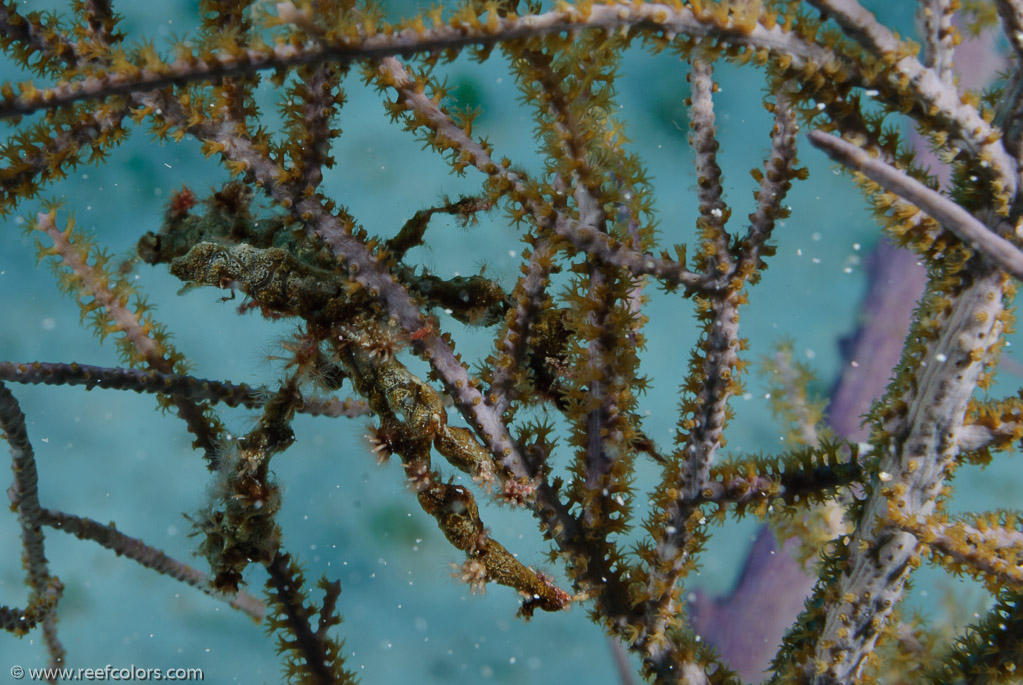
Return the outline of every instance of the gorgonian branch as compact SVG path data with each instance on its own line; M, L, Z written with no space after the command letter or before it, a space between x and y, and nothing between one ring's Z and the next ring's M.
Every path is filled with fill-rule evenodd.
M522 370L526 365L530 337L543 311L543 304L547 299L547 291L553 266L554 251L548 239L535 239L533 248L528 256L524 254L523 258L528 259L528 263L511 294L510 298L514 305L506 316L504 329L495 342L496 357L490 365L493 370L491 384L487 397L500 413L507 412L522 395L518 386L521 382Z
M820 683L843 683L859 677L865 659L888 624L888 618L901 597L908 574L920 563L918 538L891 523L890 508L895 506L900 515L909 519L930 515L958 446L953 437L962 428L965 412L990 350L998 345L1006 316L1003 310L1007 278L1003 273L977 263L952 261L945 268L958 276L955 282L931 280L932 291L918 315L915 331L920 337L917 345L908 346L899 373L915 373L915 383L899 397L887 397L883 407L884 431L873 436L881 451L877 475L857 517L861 523L834 559L829 582L818 586L817 596L827 591L829 598L811 601L801 621L815 621L821 629L806 638L809 644L799 650L804 655L793 664L794 672ZM955 295L950 308L944 308L937 300L941 292ZM775 678L791 676L793 672L779 665ZM828 664L823 672L817 671L816 663ZM932 321L932 329L922 328Z
M408 110L414 126L423 126L430 130L430 143L441 152L450 149L457 151L458 169L470 164L490 177L490 184L496 193L505 194L540 226L567 240L574 246L606 263L628 269L634 276L651 275L665 282L695 290L714 286L705 278L686 269L684 263L669 259L666 254L658 257L637 250L575 217L568 216L542 200L532 182L522 173L511 169L508 162L495 163L487 146L476 141L448 116L422 89L398 60L387 57L379 66L382 83L397 90L400 95L399 102L403 110Z
M793 35L768 14L760 18L730 14L726 5L698 10L654 3L637 5L595 5L583 8L568 5L543 14L501 17L495 8L482 17L470 9L452 16L447 22L439 19L428 30L420 19L414 28L381 30L372 23L358 21L314 32L314 42L304 44L293 42L269 45L256 41L246 46L225 45L224 50L196 52L182 44L177 50L183 55L173 62L165 62L149 52L139 64L124 63L121 70L98 69L78 80L43 90L24 83L16 96L12 88L1 94L0 118L63 106L83 99L98 98L241 75L258 70L279 69L328 61L346 64L408 54L433 53L475 45L490 45L556 33L595 29L610 32L635 29L673 36L683 34L696 38L709 37L721 38L739 45L767 49L790 56L797 69L807 62L823 64L829 61L830 51ZM294 22L303 15L290 3L280 3L277 10L282 21Z
M122 141L126 135L124 120L129 116L129 108L123 103L112 101L98 107L76 107L52 113L48 121L34 124L7 139L0 149L0 155L6 162L0 169L0 214L7 214L22 200L36 196L45 185L64 179L69 169L83 163L93 164L104 160L110 148Z
M39 248L42 255L59 259L54 268L62 279L64 289L75 297L84 315L93 314L101 337L115 332L125 360L136 366L144 366L163 374L180 373L185 370L185 358L169 342L165 331L148 312L144 300L135 293L131 285L124 279L113 280L105 267L109 257L92 253L89 241L73 231L75 222L71 218L63 231L56 227L56 210L37 214L34 228L50 237L53 243L51 248ZM206 454L211 466L216 463L216 436L222 428L217 418L206 411L207 407L187 399L171 398L168 402L174 406Z
M712 94L718 89L714 82L712 63L695 50L690 57L691 68L687 78L691 88L689 115L689 142L696 168L697 194L700 216L697 223L702 241L701 260L706 262L699 265L707 276L714 272L729 272L733 268L730 250L730 237L725 227L731 212L723 200L722 173L717 161L718 143Z
M164 394L191 401L211 401L236 406L257 407L263 405L259 398L259 390L247 385L201 379L185 374L168 374L155 371L116 367L104 367L74 363L67 364L61 363L32 362L28 363L0 362L0 380L29 384L83 386L88 390L95 388L126 390L142 393Z
M30 627L29 622L42 622L44 639L53 666L63 664L65 651L56 634L56 604L63 588L58 579L50 575L44 548L44 538L41 528L43 524L43 512L38 495L38 476L33 449L28 437L24 416L16 399L4 384L0 381L0 429L10 448L14 481L9 493L12 507L17 513L20 525L24 565L27 571L27 584L31 591L24 623L16 622L10 612L5 612L4 628L22 633Z
M946 124L943 128L949 131L975 154L977 158L989 164L994 175L992 186L997 196L993 199L1000 213L1006 211L1008 200L1016 195L1019 170L1017 161L1008 155L1000 141L1000 134L981 115L977 108L963 102L953 83L943 79L939 71L927 68L916 59L890 29L878 22L874 15L854 0L807 0L837 22L846 34L891 68L890 79L899 81L918 103L922 110Z
M1023 591L1023 533L1020 529L1021 523L1016 512L994 512L983 515L967 515L954 522L939 516L933 516L911 520L894 510L890 510L892 523L915 535L930 550L932 560L948 569L954 575L968 574L983 582L995 594L1004 588L1017 592Z
M147 544L140 539L131 537L116 529L113 524L105 525L87 517L81 517L45 508L40 518L43 524L81 539L94 542L120 556L130 559L145 567L199 589L209 595L226 602L233 607L247 614L257 622L261 621L264 615L264 608L259 599L243 591L225 593L212 587L209 576L205 573L169 556L160 550Z
M969 246L976 249L990 260L1016 278L1023 280L1023 251L996 233L955 202L926 186L878 158L873 158L862 149L839 138L813 130L808 136L812 144L824 151L835 160L863 174L870 179L925 212Z
M951 0L921 0L918 10L918 20L921 25L924 41L924 66L934 71L944 83L954 86L953 56L955 47L961 38L953 21L956 4Z
M75 66L78 60L76 47L65 34L54 26L43 23L39 14L35 13L25 16L18 11L16 5L3 2L0 6L0 34L4 37L0 45L6 53L14 55L18 60L31 65L34 71L41 74L56 75L66 68Z
M24 363L0 362L0 380L29 384L84 386L88 391L94 388L126 390L142 393L166 395L193 402L206 401L250 408L261 408L267 401L267 390L253 386L198 378L185 374L165 374L154 371L117 367L102 367L93 365L38 362ZM356 417L368 414L370 410L363 400L304 397L297 411L311 415Z
M798 132L798 125L790 96L784 89L777 93L773 106L774 124L771 134L771 151L764 163L764 173L757 170L754 174L760 185L756 192L757 208L748 218L750 223L746 234L739 245L736 272L742 278L749 278L751 283L756 283L758 276L752 272L764 268L763 257L774 253L768 243L777 221L790 215L784 204L794 179L806 180L808 173L805 168L798 168L796 136Z
M272 561L265 566L269 576L265 587L273 610L269 620L268 632L276 635L278 651L286 653L286 674L297 682L319 685L354 685L357 681L354 674L344 668L343 642L331 636L328 631L342 621L336 607L341 590L340 581L328 582L324 577L319 584L325 595L316 619L316 610L306 602L304 573L289 554L278 552Z

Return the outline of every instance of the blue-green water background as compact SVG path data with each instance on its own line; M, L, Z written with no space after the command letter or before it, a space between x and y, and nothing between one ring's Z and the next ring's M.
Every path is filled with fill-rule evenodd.
M280 520L287 548L302 559L312 580L322 574L341 580L347 664L369 682L617 683L606 639L587 619L585 604L560 615L538 614L528 625L515 617L517 594L496 585L479 597L449 576L460 558L406 490L397 463L379 467L365 449L365 421L298 418L296 445L272 462L286 493ZM182 423L155 410L152 398L110 391L14 386L36 448L42 505L106 522L201 567L184 513L196 512L206 498L209 476ZM65 586L59 628L72 666L202 667L208 682L279 682L279 661L262 627L221 603L87 543L47 530L47 556ZM791 191L792 217L776 230L777 252L742 317L742 334L750 339L750 359L766 354L783 335L794 339L798 356L818 369L820 394L826 394L839 368L837 339L852 332L865 285L863 259L879 235L853 185L803 143L800 154L812 177ZM472 171L460 179L410 135L387 121L380 98L353 76L345 83L349 98L339 122L345 133L332 151L338 162L324 187L372 233L391 236L416 210L436 204L440 196L476 192L482 179ZM46 189L113 253L127 258L141 233L157 229L169 194L185 183L201 194L228 179L225 171L202 157L194 140L160 146L138 129L103 165L78 168L68 181ZM620 114L652 177L664 244L693 239L695 178L686 140L685 70L675 56L650 56L637 48L626 56L618 83ZM79 309L58 293L48 269L35 267L34 238L23 236L20 217L10 217L0 229L0 359L118 364L115 352L79 325ZM176 296L180 284L163 269L140 266L134 274L198 376L258 384L280 373L262 359L295 325L242 315L210 288ZM762 74L720 65L716 103L726 185L735 228L752 209L751 167L759 167L769 145L770 118L762 108ZM644 368L654 387L640 399L648 432L663 447L671 446L678 390L696 332L690 302L651 291ZM513 79L497 55L483 67L462 59L446 70L462 96L476 98L485 111L475 129L493 142L496 152L531 170L539 169L530 110L518 102ZM496 212L469 233L436 219L429 232L430 248L413 256L441 274L476 272L482 264L507 287L514 283L521 242L515 230ZM731 402L737 416L728 433L730 453L780 450L778 426L768 411L763 381L752 373L746 376L747 393ZM756 524L744 521L718 530L692 583L713 593L727 590L734 581ZM193 29L196 1L119 4L129 35L153 37L160 45ZM961 472L955 510L1018 506L1013 458L988 469ZM527 563L554 572L534 522L526 512L495 508L481 499L484 520L496 538ZM17 549L17 521L0 515L0 604L22 606L26 595ZM22 640L0 635L0 679L10 665L42 666L46 657L35 632ZM970 593L968 587L937 574L938 583L922 578L912 592L913 605L926 611L940 593ZM487 355L489 338L452 323L460 351L471 360ZM889 20L911 31L913 3L888 3ZM652 466L640 467L637 508L658 476ZM238 432L250 429L253 419L244 412L224 410L224 420ZM25 2L24 9L64 8L63 2ZM991 395L1008 393L1017 379L1005 376ZM255 571L249 589L258 593L264 577ZM38 202L22 205L22 218L37 212Z

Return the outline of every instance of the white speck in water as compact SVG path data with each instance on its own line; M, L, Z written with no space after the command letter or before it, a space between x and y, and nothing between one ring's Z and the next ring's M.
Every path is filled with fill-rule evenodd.
M56 326L56 320L51 317L45 317L41 322L41 327L46 331L53 330Z

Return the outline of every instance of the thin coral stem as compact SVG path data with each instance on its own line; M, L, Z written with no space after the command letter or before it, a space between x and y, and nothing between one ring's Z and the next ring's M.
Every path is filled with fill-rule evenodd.
M778 93L774 106L774 125L771 135L772 144L770 153L764 164L765 171L756 192L757 208L749 217L749 227L740 247L736 270L739 274L762 268L762 255L778 220L788 214L783 206L793 178L802 178L806 173L796 168L797 156L796 135L798 131L798 123L788 94L783 90Z
M1018 592L1023 591L1023 533L1019 529L1019 522L1014 513L1009 513L1004 522L992 521L979 517L967 516L965 520L953 522L929 519L922 523L896 515L892 519L896 525L913 534L931 549L936 561L957 575L964 572L984 581L995 592L1003 588Z
M211 586L209 575L169 556L160 550L149 545L140 539L131 537L116 529L113 524L105 525L87 517L82 517L44 508L40 519L43 524L74 536L82 540L88 540L138 563L143 566L202 590L203 592L226 602L235 608L247 614L257 622L262 620L266 609L259 599L243 591L231 594L218 591Z
M23 561L28 573L28 584L33 596L30 600L30 605L41 602L45 612L38 617L43 623L44 639L53 665L63 664L65 651L56 634L55 592L59 597L61 586L58 580L50 575L44 548L44 538L41 528L43 521L43 513L38 494L38 475L34 452L28 437L24 416L16 399L4 384L0 381L0 429L10 448L14 481L10 493L12 506L18 514L23 552Z
M204 379L182 374L167 374L151 371L119 367L105 367L74 363L69 364L40 362L21 363L11 362L0 362L0 380L31 384L83 386L90 390L96 387L106 389L129 390L141 393L154 393L170 395L193 401L207 400L224 403L230 406L258 407L263 403L258 399L259 391L251 386Z
M699 224L701 237L706 245L703 252L708 258L704 270L708 273L730 271L733 266L729 252L730 236L724 227L730 212L723 199L722 172L717 161L718 144L712 93L717 89L713 79L713 68L711 63L696 50L691 57L691 67L688 79L691 91L689 113L690 143L696 168L697 180L697 193L700 215Z
M358 27L359 35L339 34L331 40L321 34L307 44L253 45L203 58L194 53L170 63L138 67L127 73L100 70L79 81L44 89L31 88L5 100L0 107L0 118L63 106L84 99L105 97L251 73L258 70L279 69L328 61L344 64L360 61L378 60L397 55L440 52L472 45L488 45L557 33L594 29L612 32L633 29L671 36L683 34L696 38L713 37L741 46L764 48L789 57L797 70L808 63L820 64L835 62L833 53L827 48L802 39L779 25L768 27L758 22L749 27L713 15L697 16L692 10L659 3L645 3L636 5L593 5L585 13L570 5L541 14L518 17L499 17L492 23L474 25L456 21L421 31L410 29L389 33Z
M517 399L516 378L521 373L529 347L529 338L531 330L543 309L543 304L550 278L553 258L553 250L548 240L539 239L534 246L524 273L519 279L511 295L514 305L506 317L505 329L495 345L498 355L490 389L486 395L502 415Z
M69 364L41 362L20 363L14 362L0 362L0 380L28 384L65 385L72 386L81 385L88 389L96 388L124 390L173 396L194 402L207 401L251 408L260 408L267 402L265 389L247 385L198 378L183 374L163 374L158 372L118 367L105 367L74 363ZM342 399L305 397L296 411L312 415L352 418L369 414L369 409L364 400L353 398Z
M886 189L912 204L936 220L971 247L976 249L997 265L1018 279L1023 280L1023 251L997 234L952 200L931 189L878 158L873 158L862 149L835 136L814 131L809 134L810 142L824 151L836 161L863 174Z

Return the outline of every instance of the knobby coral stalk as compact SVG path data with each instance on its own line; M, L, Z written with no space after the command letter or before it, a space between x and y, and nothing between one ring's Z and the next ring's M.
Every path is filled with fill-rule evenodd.
M804 674L820 682L843 683L859 677L866 660L899 599L910 571L920 564L919 540L911 533L891 523L887 511L892 506L908 520L931 513L959 448L953 436L961 429L968 404L990 350L997 346L1002 333L1006 275L973 262L963 268L964 287L921 363L915 391L905 398L906 410L888 429L879 469L853 535L847 544L848 558L832 592L837 601L828 602L824 626L816 640L815 660L801 665ZM822 673L815 664L827 664Z

